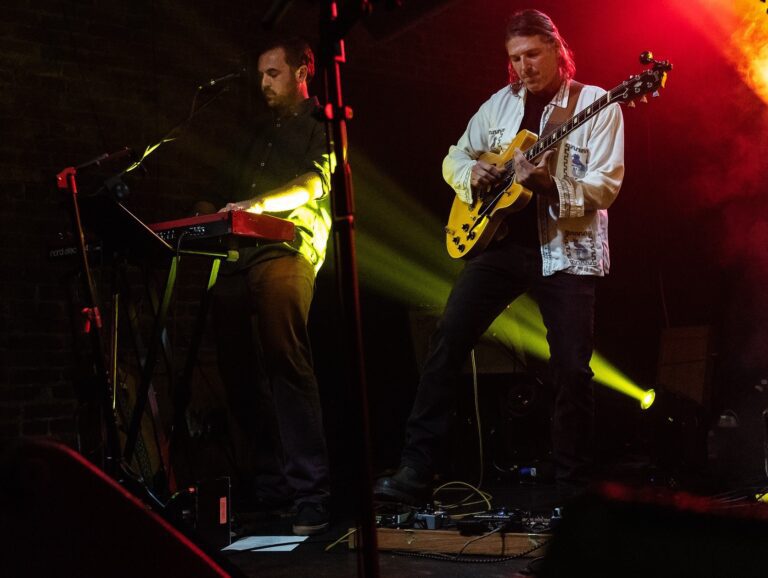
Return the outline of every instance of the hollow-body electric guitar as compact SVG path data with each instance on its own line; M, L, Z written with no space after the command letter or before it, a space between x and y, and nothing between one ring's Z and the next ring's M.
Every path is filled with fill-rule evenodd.
M485 152L478 158L506 172L504 179L479 199L474 199L470 205L455 196L445 229L447 251L452 258L469 258L481 253L494 237L500 225L507 216L523 209L531 199L532 192L515 182L514 161L514 151L519 148L529 162L534 162L537 158L591 118L614 103L623 103L633 106L636 99L646 102L645 95L651 93L658 95L658 89L664 86L667 72L673 68L669 61L655 61L650 52L645 52L639 57L643 64L653 63L653 67L630 77L544 136L540 139L531 131L521 130L506 149L500 153Z

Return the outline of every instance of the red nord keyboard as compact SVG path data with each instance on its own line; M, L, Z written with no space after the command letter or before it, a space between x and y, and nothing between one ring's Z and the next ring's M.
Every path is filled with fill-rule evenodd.
M294 224L290 221L268 215L251 213L244 211L229 211L149 224L148 227L173 247L183 246L188 242L195 241L195 245L208 244L205 240L215 243L235 238L238 242L249 241L255 242L282 241L291 241L294 237Z

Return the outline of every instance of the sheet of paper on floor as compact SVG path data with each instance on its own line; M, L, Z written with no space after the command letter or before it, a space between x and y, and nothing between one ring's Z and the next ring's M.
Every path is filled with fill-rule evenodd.
M298 546L297 542L303 542L308 536L290 536L251 536L242 538L222 550L231 550L244 551L260 548L254 552L286 552L291 551ZM275 547L264 547L272 545Z

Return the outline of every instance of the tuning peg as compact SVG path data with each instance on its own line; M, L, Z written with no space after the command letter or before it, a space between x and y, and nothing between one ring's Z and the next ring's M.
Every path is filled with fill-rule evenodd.
M630 108L635 108L636 106L635 102L632 100L631 100L627 102L627 106Z
M657 90L652 93L652 97L658 97L660 96L660 92Z
M647 104L648 102L646 95L643 95L640 99L639 98L640 102Z

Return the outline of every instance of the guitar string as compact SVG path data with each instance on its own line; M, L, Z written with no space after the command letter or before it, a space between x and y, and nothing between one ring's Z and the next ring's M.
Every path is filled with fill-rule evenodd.
M577 125L582 123L602 110L608 102L607 98L613 91L612 91L592 103L587 107L534 143L524 154L526 160L532 161L537 157L574 130ZM471 232L475 227L495 206L512 183L515 176L514 159L505 163L504 168L508 173L503 182L495 187L500 191L487 206L479 214L478 219L468 232Z
M607 106L618 101L620 97L626 97L629 92L630 82L636 82L647 74L651 74L658 82L658 75L656 69L646 71L642 74L625 81L594 101L571 118L551 131L532 145L524 154L525 158L530 162L536 158L573 131L576 127L597 114ZM477 219L468 232L472 232L475 228L494 208L515 178L514 163L513 159L503 165L508 174L500 186L495 187L499 192L480 212ZM649 87L654 84L650 82Z

